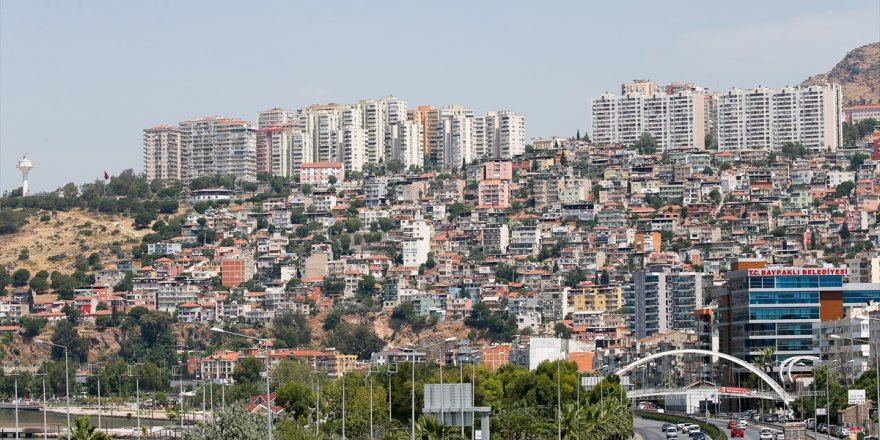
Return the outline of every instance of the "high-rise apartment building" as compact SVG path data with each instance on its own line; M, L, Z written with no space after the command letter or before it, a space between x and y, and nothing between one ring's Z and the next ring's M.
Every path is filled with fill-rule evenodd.
M401 220L401 227L402 237L401 241L403 262L403 266L408 267L418 267L426 262L430 251L430 243L433 231L433 225L428 221L419 217L412 220Z
M525 151L525 118L521 115L508 111L488 112L483 118L482 126L484 131L485 147L477 146L477 150L482 149L489 158L498 159L510 159L516 156L521 156ZM474 142L476 146L479 139L475 130L474 133Z
M621 87L621 94L623 95L630 94L651 95L662 92L662 90L659 84L650 80L641 80L638 79L625 83Z
M270 126L268 127L259 129L257 133L257 172L264 172L276 176L290 177L294 175L292 167L292 128L283 126Z
M842 117L840 87L835 84L789 87L777 91L762 87L748 90L733 89L717 95L717 105L716 124L718 147L720 151L735 151L753 149L770 149L779 151L786 142L798 142L816 152L835 149L840 145L842 137Z
M144 130L144 168L147 179L151 181L157 179L182 180L184 170L182 136L181 130L174 126L161 125Z
M280 108L273 108L268 110L263 111L258 114L258 128L256 140L257 145L256 154L256 165L258 173L269 173L276 174L273 170L273 161L280 155L279 151L275 153L273 158L272 146L274 142L277 146L278 140L267 139L270 128L272 134L276 134L279 127L286 127L293 124L296 116L292 111ZM286 176L289 174L282 174Z
M281 108L274 108L259 112L258 117L258 129L266 128L276 126L284 126L293 123L296 117L296 113L292 111Z
M591 101L593 142L604 144L633 145L645 132L649 133L656 139L659 151L674 149L701 149L705 147L706 121L707 113L706 102L707 96L701 91L682 90L672 94L657 92L646 96L636 91L620 96L606 93ZM629 87L632 90L653 90L655 87Z
M256 130L249 121L219 117L208 117L184 121L179 124L185 149L183 160L185 167L184 179L189 180L203 176L220 175L231 175L245 181L256 181Z
M712 275L695 272L649 272L639 271L633 275L635 337L639 339L666 332L677 330L695 330L694 311L704 306L704 295L712 288Z
M386 128L386 144L391 148L387 159L400 161L405 169L413 166L422 167L424 164L423 127L420 123L403 120L392 124Z

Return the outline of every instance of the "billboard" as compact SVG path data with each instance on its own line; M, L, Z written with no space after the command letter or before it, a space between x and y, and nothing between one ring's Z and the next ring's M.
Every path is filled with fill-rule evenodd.
M854 405L858 405L866 403L866 394L865 390L848 390L848 404Z
M786 276L794 276L805 275L809 276L826 275L849 275L849 268L762 268L760 269L748 269L748 276L775 276L779 275Z

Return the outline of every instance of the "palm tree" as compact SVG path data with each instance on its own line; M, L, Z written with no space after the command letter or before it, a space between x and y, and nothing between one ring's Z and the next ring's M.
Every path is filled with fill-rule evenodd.
M110 440L111 438L108 434L98 431L95 425L92 425L87 417L80 417L75 419L70 438L73 440ZM58 439L67 439L66 435L61 435Z
M462 440L460 433L455 427L443 425L438 421L433 418L427 417L421 417L416 425L417 440Z

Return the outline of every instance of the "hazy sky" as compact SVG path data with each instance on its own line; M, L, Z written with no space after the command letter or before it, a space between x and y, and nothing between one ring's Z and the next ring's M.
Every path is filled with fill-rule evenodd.
M0 192L19 186L19 175L14 166L21 153L28 152L37 167L31 172L31 188L49 191L69 181L80 183L130 168L142 171L142 128L215 114L255 119L258 111L276 106L294 109L313 103L348 102L391 94L407 100L410 106L464 104L480 112L507 109L526 115L527 137L574 134L589 129L588 99L605 91L618 92L621 83L634 78L696 82L715 90L762 85L779 88L830 69L848 50L880 39L880 4L877 0L825 1L740 1L732 2L662 1L431 1L74 1L0 0Z

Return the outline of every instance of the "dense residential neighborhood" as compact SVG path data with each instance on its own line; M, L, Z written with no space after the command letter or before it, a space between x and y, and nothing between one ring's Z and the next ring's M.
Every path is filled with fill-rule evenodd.
M573 375L610 375L650 355L678 349L707 350L775 368L791 357L816 356L846 360L845 373L856 377L877 367L874 346L835 343L834 337L880 341L880 133L873 106L843 107L838 85L711 92L699 85L638 80L623 84L621 97L606 93L592 101L592 131L570 137L525 138L525 117L506 110L479 116L464 106L411 108L394 96L347 105L312 105L296 111L274 108L258 114L258 124L227 117L200 118L144 129L144 176L128 171L93 184L66 186L55 193L6 195L4 205L34 210L44 223L53 221L54 211L73 209L131 215L140 239L74 259L74 274L63 268L31 274L26 268L28 248L2 270L5 296L0 296L0 331L31 346L38 336L73 350L84 384L94 362L147 362L150 366L179 364L179 371L161 369L162 380L189 378L221 387L251 380L251 388L230 391L253 411L266 411L266 393L257 387L259 370L299 364L333 378L403 364L469 365L501 374L509 363L537 372L548 361L571 362ZM680 385L727 376L728 386L746 379L748 370L722 372L721 364L706 355L672 366ZM810 386L812 366L800 364L790 391ZM208 329L259 339L231 344ZM121 360L98 334L115 331ZM648 386L647 372L640 379L621 377L622 387ZM694 403L667 404L667 408L693 413ZM269 394L272 411L284 411Z

